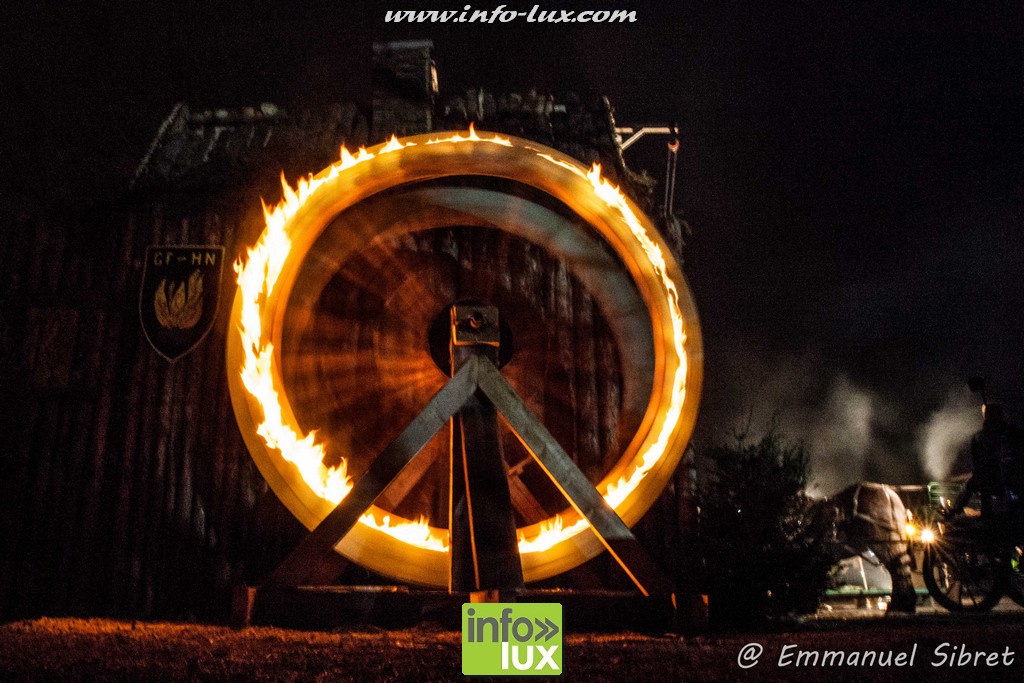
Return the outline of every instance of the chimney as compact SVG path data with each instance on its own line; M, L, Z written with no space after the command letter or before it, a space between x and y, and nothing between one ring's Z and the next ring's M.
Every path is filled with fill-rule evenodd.
M384 141L393 134L400 137L433 131L433 110L437 87L436 69L432 58L433 44L431 40L375 43L373 47L373 84L372 125L374 142Z

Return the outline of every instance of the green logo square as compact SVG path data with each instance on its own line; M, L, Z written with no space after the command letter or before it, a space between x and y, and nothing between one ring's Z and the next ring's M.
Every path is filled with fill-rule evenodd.
M466 603L462 609L462 671L464 675L498 675L505 676L528 675L560 675L562 671L562 605L555 603Z

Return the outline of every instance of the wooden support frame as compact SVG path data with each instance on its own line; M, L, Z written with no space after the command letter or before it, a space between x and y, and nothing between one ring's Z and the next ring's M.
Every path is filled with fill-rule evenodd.
M482 355L469 358L412 422L372 463L345 498L299 545L271 575L270 584L280 586L297 586L308 580L313 570L356 523L373 502L442 427L480 390L494 406L531 455L559 488L576 511L589 522L593 531L644 596L673 594L672 584L656 566L623 521L607 503L539 420L532 413L491 361Z
M370 210L367 216L401 216L387 221L357 220L340 229L331 242L348 246L333 255L338 258L380 234L403 234L443 226L492 227L519 235L549 251L595 295L621 349L644 350L622 355L623 376L650 380L650 390L630 393L640 426L596 488L604 492L628 475L629 494L613 507L625 524L636 524L668 483L696 420L702 374L702 347L698 317L686 281L656 229L635 205L593 170L554 150L520 138L469 133L438 139L436 134L392 141L323 170L307 188L270 213L273 218L257 244L267 247L284 231L291 245L284 259L271 259L271 248L252 249L242 269L229 325L226 360L232 402L243 438L263 476L285 506L309 529L314 529L334 508L330 468L318 468L323 458L296 446L309 436L296 419L284 385L279 354L288 335L284 317L305 257L341 212ZM447 586L448 555L432 541L429 545L405 540L396 528L412 521L393 517L384 523L386 509L372 505L373 522L357 523L335 548L346 557L373 570L413 584ZM476 176L508 179L530 187L567 205L589 229L575 220L567 222L532 202L515 204L510 194L449 186L403 194L401 200L386 190L454 176ZM550 547L521 555L524 580L535 582L572 569L606 548L595 535L561 533ZM517 531L532 539L560 524L560 516L554 515ZM282 423L267 424L264 402L277 402ZM622 300L630 279L640 296ZM260 431L264 426L274 432L269 440ZM374 197L392 198L377 206Z
M657 567L624 522L609 505L541 422L528 408L522 399L494 366L490 362L481 364L478 381L481 389L494 405L506 423L542 469L557 486L575 510L590 523L592 529L615 560L644 595L673 593L673 585Z
M287 586L301 585L307 579L311 570L324 555L333 552L333 547L357 522L359 518L388 485L430 440L459 410L477 389L478 361L468 362L437 392L424 409L409 425L373 462L342 501L299 545L272 574L269 583Z

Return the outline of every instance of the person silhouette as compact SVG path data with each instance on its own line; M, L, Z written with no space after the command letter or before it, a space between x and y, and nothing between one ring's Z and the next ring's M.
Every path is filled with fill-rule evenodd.
M951 514L960 514L972 497L976 494L980 495L982 520L989 529L997 533L1011 533L1016 537L1020 535L1022 524L1022 495L1024 487L1024 433L1008 424L1002 406L988 403L984 408L984 420L982 428L972 439L971 446L972 474L951 510Z
M983 518L991 518L994 500L1002 493L1003 485L1000 464L1002 447L1007 427L1004 412L999 404L988 404L983 407L984 419L982 430L972 438L971 445L972 474L952 509L953 514L961 513L974 494L979 494L981 498L981 510Z

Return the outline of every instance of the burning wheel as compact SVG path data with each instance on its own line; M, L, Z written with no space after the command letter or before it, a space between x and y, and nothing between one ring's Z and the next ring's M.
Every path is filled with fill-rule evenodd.
M232 312L226 362L234 412L254 461L280 500L310 530L318 526L356 488L399 429L421 410L445 379L430 353L432 324L452 304L472 298L496 304L514 340L515 358L502 373L529 410L548 419L601 497L626 525L633 525L657 498L682 454L695 422L702 374L702 352L698 317L682 273L650 221L594 168L589 170L554 150L514 138L469 135L412 137L350 155L293 189L285 186L285 201L266 213L267 229L237 267L239 286ZM341 554L380 573L412 583L447 587L449 580L449 531L428 521L445 517L452 490L452 471L437 453L450 448L446 438L424 444L418 467L407 466L335 547ZM507 463L524 579L532 582L573 568L609 545L588 530L588 516L561 487L544 483L545 466L527 437L512 429L535 457ZM581 404L578 394L594 405L590 422L569 420ZM584 312L564 325L566 315L551 313L568 301ZM577 377L585 356L599 376ZM605 390L575 391L586 382L601 384ZM506 453L517 441L505 433Z

